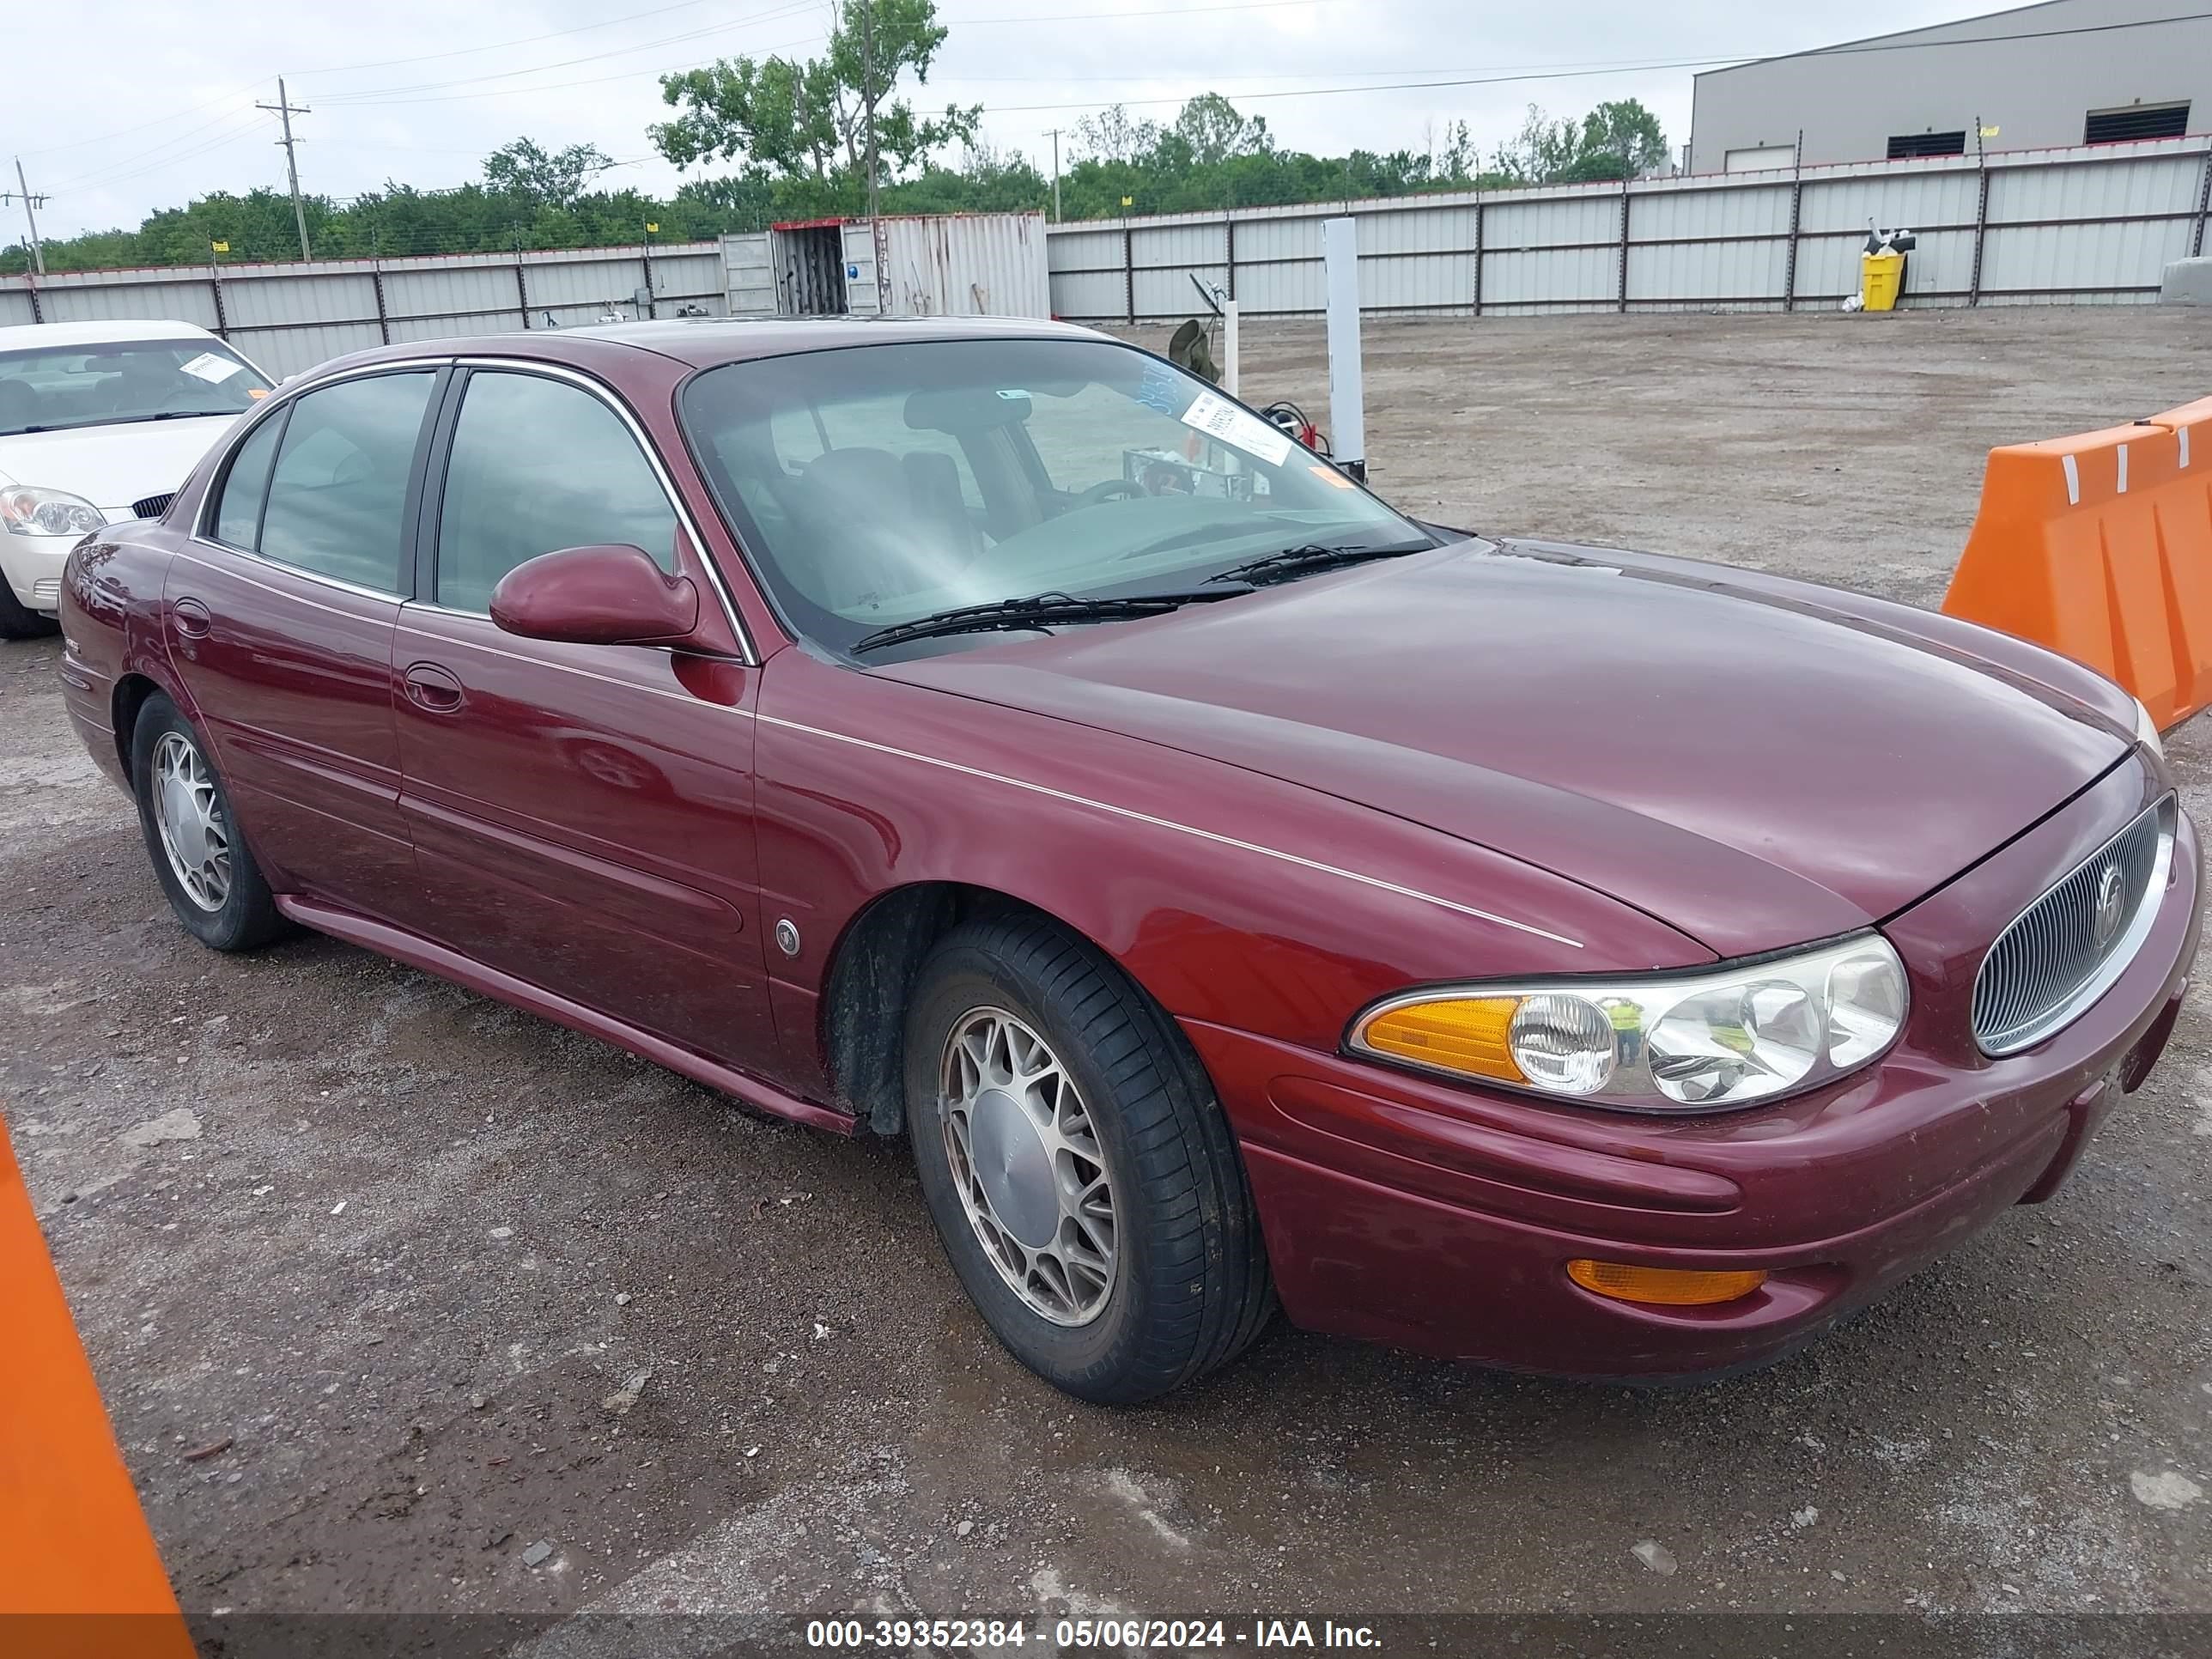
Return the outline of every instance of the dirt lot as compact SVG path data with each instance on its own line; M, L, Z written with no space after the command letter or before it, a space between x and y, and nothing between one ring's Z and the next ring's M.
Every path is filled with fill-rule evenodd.
M2197 1000L2154 1080L2113 1120L2069 1188L2047 1207L2018 1211L1857 1322L1772 1370L1692 1393L1644 1393L1487 1375L1283 1331L1220 1378L1145 1411L1079 1408L1017 1368L967 1309L933 1242L904 1152L764 1122L665 1073L378 958L313 939L242 959L210 954L171 924L125 800L96 776L63 722L52 642L0 647L0 988L8 1118L151 1521L188 1608L570 1613L582 1609L1016 1615L1046 1611L2212 1611L2212 1005ZM1386 495L1448 522L1656 548L1768 567L1932 605L1965 537L1989 444L2119 421L2212 391L2212 313L2085 309L1863 317L1585 319L1382 325L1368 334L1372 476ZM1245 392L1326 404L1318 329L1248 330ZM2192 811L2212 808L2212 748L2199 721L2168 739Z

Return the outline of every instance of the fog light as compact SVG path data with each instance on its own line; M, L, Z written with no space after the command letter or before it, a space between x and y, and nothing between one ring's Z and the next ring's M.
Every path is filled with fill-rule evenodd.
M1576 1258L1567 1264L1567 1275L1581 1287L1612 1299L1662 1306L1695 1306L1726 1303L1747 1295L1763 1284L1766 1275L1762 1270L1705 1271L1656 1267Z

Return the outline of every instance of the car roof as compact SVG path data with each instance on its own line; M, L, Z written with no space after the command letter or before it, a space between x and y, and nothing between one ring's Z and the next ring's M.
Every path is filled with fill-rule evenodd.
M212 340L217 337L204 328L181 320L104 319L87 322L40 323L0 327L0 351L57 347L90 346L143 341Z
M1024 337L1100 338L1097 331L1048 319L991 317L878 319L848 318L694 319L633 322L432 338L368 349L318 365L307 378L319 378L333 370L392 358L517 357L592 369L608 369L629 350L648 352L696 369L759 358L894 342Z

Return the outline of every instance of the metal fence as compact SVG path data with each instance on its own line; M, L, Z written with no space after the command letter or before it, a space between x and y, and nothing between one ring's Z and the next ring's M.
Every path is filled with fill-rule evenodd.
M1870 224L1916 232L1902 304L1911 306L2142 301L2155 297L2165 264L2204 252L2212 195L2212 137L2198 135L2141 143L1589 185L1443 194L1056 225L1047 235L1053 312L1071 319L1133 323L1188 316L1198 302L1188 276L1222 284L1249 315L1319 314L1325 307L1320 222L1348 212L1358 221L1363 309L1378 314L1492 315L1603 311L1781 310L1837 303L1857 289L1857 258ZM731 284L719 241L619 248L130 270L0 277L0 324L174 318L211 328L280 376L368 345L589 322L608 313L668 315L684 307L727 315Z
M2165 264L2205 252L2208 206L2212 204L2212 137L2195 136L2136 143L1801 167L1620 184L1466 192L1056 225L1048 240L1054 313L1071 320L1134 322L1188 316L1198 304L1188 275L1225 288L1247 316L1317 314L1325 307L1320 222L1349 213L1358 222L1362 308L1369 313L1498 316L1601 311L1780 310L1838 303L1858 289L1858 260L1870 225L1916 232L1903 305L2138 302L2155 299Z
M615 248L374 259L168 267L0 277L0 325L138 319L184 320L221 334L271 374L286 376L346 352L384 343L588 323L606 313L672 315L684 306L725 315L727 301L720 243L711 241ZM649 289L652 301L641 309L634 301L640 289Z

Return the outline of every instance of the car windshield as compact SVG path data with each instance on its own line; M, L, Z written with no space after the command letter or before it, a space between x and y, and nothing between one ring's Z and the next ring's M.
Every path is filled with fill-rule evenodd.
M118 343L0 352L0 435L204 415L229 416L241 412L270 389L268 380L213 339Z
M1431 544L1425 533L1272 425L1178 368L1133 348L1102 339L980 339L876 344L736 362L696 375L681 399L685 430L725 514L789 621L804 635L841 651L883 628L960 606L1051 593L1088 599L1184 589L1234 565L1291 547L1385 548ZM938 648L980 644L970 634Z

